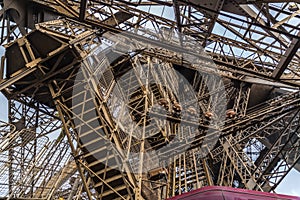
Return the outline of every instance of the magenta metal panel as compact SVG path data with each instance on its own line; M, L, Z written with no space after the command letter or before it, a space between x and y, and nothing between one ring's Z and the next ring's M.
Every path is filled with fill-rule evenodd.
M300 200L300 197L291 196L287 195L275 194L271 193L248 190L236 188L217 186L207 186L209 187L204 187L184 194L173 197L167 200Z

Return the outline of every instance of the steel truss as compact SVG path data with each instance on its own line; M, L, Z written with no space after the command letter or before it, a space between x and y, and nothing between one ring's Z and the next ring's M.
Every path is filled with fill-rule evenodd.
M9 101L8 123L0 121L0 197L11 199L157 199L164 199L208 185L220 185L272 192L291 170L297 167L300 159L299 144L299 77L297 67L299 63L299 26L288 20L299 19L297 5L289 1L278 3L261 1L253 2L216 0L208 4L195 1L126 1L106 1L96 0L66 1L28 0L26 5L3 0L1 14L1 42L6 48L6 55L1 68L0 90ZM182 52L169 50L178 48L186 35L193 38L200 48L184 49L197 56L203 46L216 65L216 69L209 68L209 63L202 62L202 69L180 57ZM183 93L176 93L184 83L177 84L179 74L188 77L195 97L191 99ZM252 103L258 84L267 85L273 93L259 102ZM133 39L136 51L123 53L115 49L108 50L103 46L115 44L122 46L129 42L128 38ZM117 60L101 59L103 52ZM146 42L153 48L141 48ZM119 33L118 39L108 37ZM277 88L288 88L291 90L281 90ZM131 121L135 121L135 126L130 125ZM218 34L213 30L218 27ZM181 111L176 115L176 109Z

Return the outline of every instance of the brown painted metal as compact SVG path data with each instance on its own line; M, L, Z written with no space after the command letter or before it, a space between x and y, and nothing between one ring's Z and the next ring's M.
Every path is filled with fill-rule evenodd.
M0 90L9 101L9 123L0 124L0 196L12 199L48 199L61 197L71 199L164 199L208 185L221 185L273 192L294 166L298 170L300 157L299 146L299 73L297 69L299 64L299 26L279 18L282 14L288 19L299 19L289 1L200 1L170 1L84 0L80 1L64 0L49 1L45 0L10 1L5 0L1 12L0 42L7 48L1 69ZM85 60L101 43L101 39L112 33L123 33L127 31L127 36L150 45L162 45L161 49L147 49L137 52L138 56L124 57L106 73L104 87L107 94L111 94L117 84L115 80L145 62L150 70L155 65L157 60L171 67L168 74L164 74L164 79L173 81L177 70L194 86L201 112L197 113L196 104L186 107L176 100L177 96L159 85L143 85L136 71L123 80L124 88L131 81L139 85L138 89L128 87L125 91L131 102L126 105L132 109L128 117L136 121L139 127L144 127L141 132L141 139L121 129L110 109L116 101L112 95L104 95L99 83L89 74L94 66ZM218 68L216 73L203 68L201 79L191 64L164 50L176 47L162 41L171 39L172 31L192 36L206 50ZM189 135L191 131L185 127L197 127L199 134L186 140L172 149L167 149L159 154L168 158L169 164L159 168L157 157L148 155L149 150L158 150L167 146L177 136ZM156 102L164 112L152 114L157 118L164 117L168 119L165 129L156 132L145 128L151 121L147 116ZM214 126L214 120L219 117L215 107L220 104L217 97L227 98L223 108L225 118L223 126ZM79 87L77 95L83 95L87 98L72 105L73 85ZM220 137L213 149L203 143L220 133ZM197 121L182 119L182 124L177 124L185 112L197 117ZM83 112L94 111L94 115L79 117L75 111L79 106ZM88 86L75 81L77 75L90 80ZM204 83L209 80L213 90L209 92ZM224 93L220 92L220 82L224 82ZM90 121L98 121L98 126L90 125ZM188 144L189 148L182 152L183 144ZM212 74L220 74L221 79L213 78ZM133 151L136 157L128 157ZM114 145L106 147L107 142ZM169 85L176 86L176 81ZM159 76L153 72L152 77Z

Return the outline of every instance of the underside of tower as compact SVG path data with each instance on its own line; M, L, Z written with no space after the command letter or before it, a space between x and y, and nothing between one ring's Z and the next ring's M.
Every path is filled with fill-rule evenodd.
M269 0L265 1L225 0L198 1L194 0L44 0L2 0L0 39L3 55L0 68L0 90L5 98L1 104L7 105L8 110L0 120L0 199L137 199L167 199L206 190L206 186L222 186L249 190L258 195L262 192L273 193L291 170L300 172L300 123L299 62L300 30L300 1ZM241 190L235 189L236 196Z

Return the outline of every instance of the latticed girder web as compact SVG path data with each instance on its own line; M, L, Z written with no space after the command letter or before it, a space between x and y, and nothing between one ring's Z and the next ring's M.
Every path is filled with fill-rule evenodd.
M59 199L163 199L209 185L219 185L273 192L293 167L299 171L299 80L298 76L299 54L299 5L291 1L207 1L120 1L105 1L97 0L65 1L29 0L25 2L3 0L1 14L2 23L1 43L6 45L6 55L1 70L0 90L9 101L9 122L0 121L0 197L12 199Z
M50 193L55 197L59 191L54 189L63 183L63 178L74 175L76 168L72 167L72 160L70 156L70 151L66 142L62 140L61 136L54 140L49 138L53 132L61 127L60 122L49 115L52 112L47 108L47 115L41 113L43 108L38 111L28 106L29 103L28 98L19 98L24 101L21 103L10 99L11 111L12 115L10 117L11 123L1 122L1 149L0 153L1 157L0 164L1 162L1 197L6 197L13 198L22 196L28 198L38 197L41 195ZM40 118L36 118L38 115Z
M297 65L299 57L296 52L299 46L298 36L299 28L298 4L291 1L284 2L278 1L267 3L263 1L254 2L240 1L223 1L219 0L199 3L195 1L114 1L95 1L91 0L81 1L49 1L38 0L32 1L57 10L58 14L77 19L85 20L87 24L93 25L105 30L112 30L116 31L125 30L134 31L136 28L138 33L150 37L154 39L163 34L161 29L175 30L194 37L218 60L227 63L231 63L233 67L245 68L245 72L254 72L278 79L286 68L283 80L297 79ZM158 34L154 35L147 32L147 29L155 30Z

